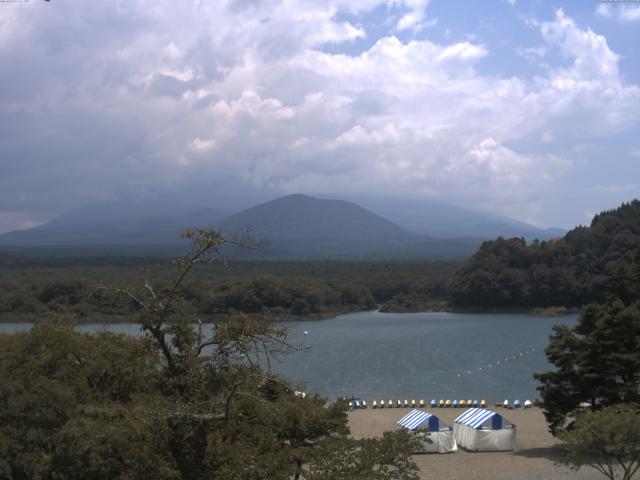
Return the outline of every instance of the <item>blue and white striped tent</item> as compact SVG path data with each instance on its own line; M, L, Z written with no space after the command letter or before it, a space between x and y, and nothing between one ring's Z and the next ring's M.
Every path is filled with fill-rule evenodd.
M481 451L498 451L513 450L515 447L515 441L516 427L505 419L498 413L494 411L480 408L471 408L466 411L455 419L453 428L455 438L459 445L468 450Z
M438 417L428 412L414 409L403 417L397 423L398 427L407 429L415 433L422 440L420 453L445 453L457 451L457 447L452 427L441 422Z

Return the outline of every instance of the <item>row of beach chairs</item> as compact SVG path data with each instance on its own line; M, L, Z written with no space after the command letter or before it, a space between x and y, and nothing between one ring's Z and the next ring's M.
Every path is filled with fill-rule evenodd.
M505 400L502 402L496 402L495 406L497 407L501 407L510 409L525 408L530 408L534 405L533 404L530 400L525 400L524 402L520 402L520 400L514 400L513 403L510 403L509 400Z
M429 404L429 408L486 408L488 403L484 400L431 400ZM385 404L384 400L377 401L375 400L371 402L371 408L377 409L386 408L426 408L427 406L424 400L412 400L410 401L405 399L404 401L400 400L388 400ZM523 404L519 400L515 400L512 405L507 399L503 402L497 402L495 407L514 408L529 408L533 405L531 401L527 399ZM369 405L366 400L354 400L349 402L349 407L355 409L368 408Z

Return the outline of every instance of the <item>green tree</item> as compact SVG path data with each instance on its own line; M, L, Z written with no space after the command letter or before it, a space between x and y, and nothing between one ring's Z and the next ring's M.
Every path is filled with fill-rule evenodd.
M403 430L392 432L384 432L382 439L368 439L354 440L344 437L332 437L324 441L320 449L316 452L305 473L305 479L310 480L418 480L417 467L411 458L412 453L417 449L416 439L408 432Z
M561 462L566 464L577 470L584 466L592 467L611 480L631 480L640 468L640 408L635 405L617 405L604 408L600 411L587 413L579 416L575 424L575 428L561 436L566 446L565 454L561 458Z
M612 287L610 296L605 304L591 304L583 310L579 323L574 327L556 326L546 351L547 357L556 370L534 375L542 383L538 388L541 394L545 415L553 434L562 431L574 418L581 402L589 402L593 408L625 402L640 404L640 301L635 294L629 294L636 279L636 268L617 268L609 282ZM623 291L623 300L618 296Z

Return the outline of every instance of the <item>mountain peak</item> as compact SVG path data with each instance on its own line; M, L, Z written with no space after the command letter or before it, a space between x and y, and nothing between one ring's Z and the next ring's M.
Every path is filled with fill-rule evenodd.
M229 232L235 230L250 228L257 234L273 239L294 238L333 238L337 240L347 238L361 238L365 240L367 236L386 237L406 237L412 235L388 220L356 204L342 200L320 199L302 194L291 194L252 207L225 219L217 225L221 230Z

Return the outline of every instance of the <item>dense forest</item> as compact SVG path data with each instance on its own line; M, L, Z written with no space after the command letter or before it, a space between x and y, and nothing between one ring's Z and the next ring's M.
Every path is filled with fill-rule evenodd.
M251 314L267 314L273 319L326 317L341 313L374 309L378 305L384 305L384 311L403 311L409 299L412 307L446 301L448 284L459 263L406 262L259 262L233 261L227 265L217 264L204 266L192 275L184 287L184 296L195 304L204 318L241 311ZM0 321L33 320L69 313L75 314L79 321L104 321L126 319L136 310L135 304L116 294L112 288L136 288L147 279L166 285L175 271L165 259L118 258L38 258L0 255Z
M640 257L640 201L635 200L610 211L603 212L595 216L589 227L577 227L561 239L528 244L521 238L506 239L502 238L484 243L476 254L472 256L456 274L450 285L449 300L457 307L514 308L547 307L552 306L579 307L588 303L604 301L607 279L620 262L632 262Z

